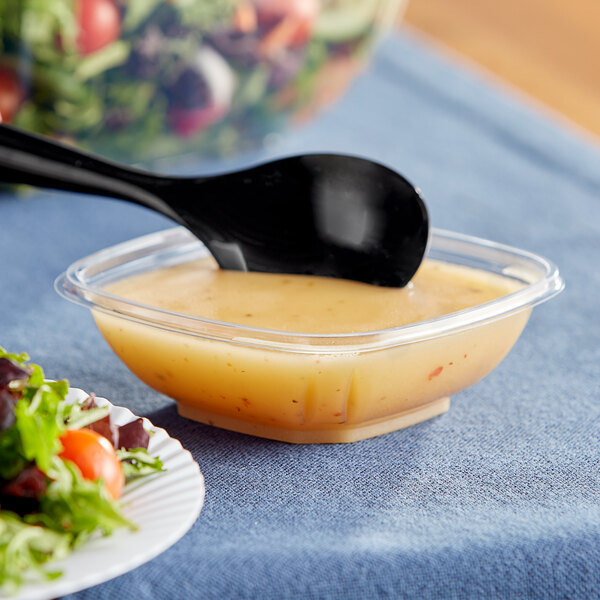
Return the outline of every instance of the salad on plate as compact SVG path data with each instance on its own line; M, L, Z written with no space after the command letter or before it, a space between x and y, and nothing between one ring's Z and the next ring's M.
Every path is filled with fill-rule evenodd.
M111 421L108 406L99 406L93 395L74 403L67 401L68 381L47 381L40 366L28 363L27 354L10 354L0 347L0 591L15 591L33 573L52 580L60 576L60 572L50 569L46 563L63 558L91 537L110 534L120 528L135 529L137 525L124 516L119 501L124 488L132 480L163 471L163 465L159 457L151 456L147 451L150 435L140 417L120 426Z

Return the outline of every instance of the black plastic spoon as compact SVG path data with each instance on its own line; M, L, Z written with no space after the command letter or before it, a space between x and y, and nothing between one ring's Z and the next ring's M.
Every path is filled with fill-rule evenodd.
M318 275L349 279L385 286L404 286L411 280L422 260L428 243L429 223L426 208L418 191L402 176L380 164L353 156L322 154L292 156L239 171L198 178L163 176L123 166L5 125L0 125L0 181L99 195L134 202L159 212L191 230L208 248L222 268L252 271Z

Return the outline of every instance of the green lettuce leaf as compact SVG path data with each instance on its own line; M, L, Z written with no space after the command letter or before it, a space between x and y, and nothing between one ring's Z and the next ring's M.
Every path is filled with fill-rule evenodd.
M143 448L127 450L122 449L116 451L121 464L127 483L140 477L163 471L165 470L162 461L157 457L152 456Z
M6 589L9 593L17 590L24 580L24 575L33 570L46 579L55 579L60 572L43 570L42 566L48 561L61 559L69 553L73 536L67 533L52 531L38 525L26 523L16 514L6 511L0 511L0 588Z

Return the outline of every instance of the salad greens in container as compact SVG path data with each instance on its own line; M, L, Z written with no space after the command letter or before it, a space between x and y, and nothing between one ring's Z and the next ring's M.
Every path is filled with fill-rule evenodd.
M294 122L303 121L339 96L364 64L378 36L397 19L404 0L4 0L0 1L0 113L3 121L33 132L48 135L117 160L150 164L153 159L189 153L212 158L250 150L263 142L266 135Z

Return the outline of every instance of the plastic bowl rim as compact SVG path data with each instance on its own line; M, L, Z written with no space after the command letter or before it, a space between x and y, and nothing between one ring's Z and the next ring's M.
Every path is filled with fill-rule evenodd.
M189 242L197 242L197 250L206 250L204 245L183 227L174 227L138 237L109 247L75 261L55 280L54 286L58 294L70 301L96 311L160 329L213 340L284 351L336 354L374 350L414 343L451 334L507 317L521 311L530 309L559 293L565 287L556 265L542 256L510 246L470 235L435 228L431 229L430 248L435 250L435 241L443 239L499 251L530 261L544 272L544 276L516 291L486 303L430 319L391 328L363 332L323 333L290 332L220 321L176 312L125 299L89 285L81 279L80 273L104 260L146 249L156 240L173 237L177 240L184 232ZM210 327L217 331L203 331L199 326Z

